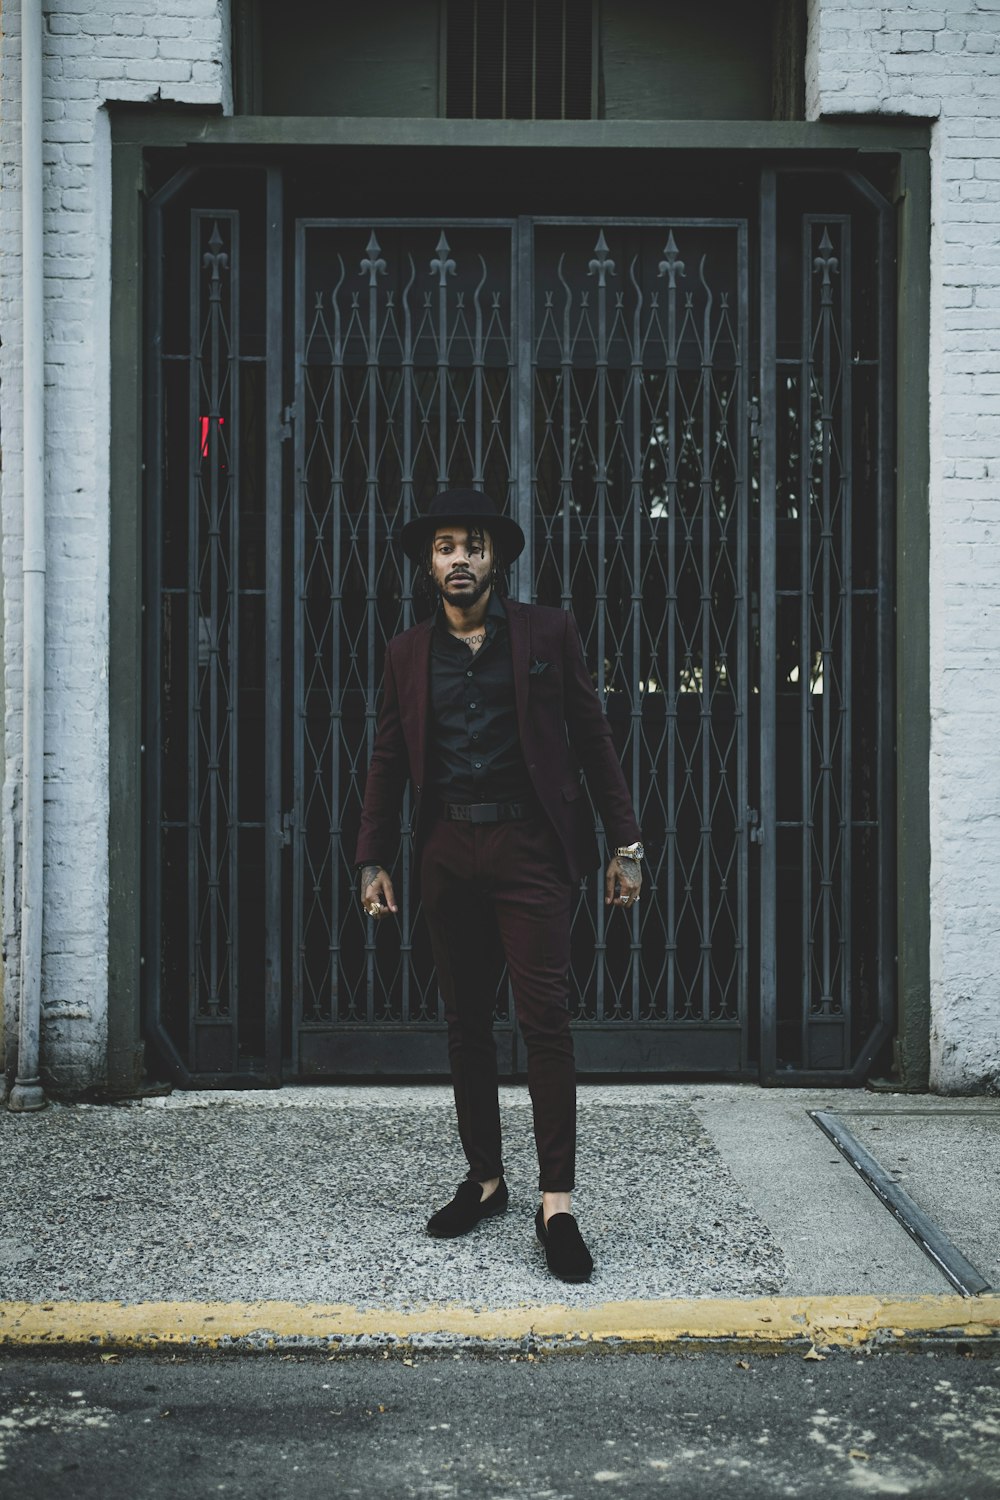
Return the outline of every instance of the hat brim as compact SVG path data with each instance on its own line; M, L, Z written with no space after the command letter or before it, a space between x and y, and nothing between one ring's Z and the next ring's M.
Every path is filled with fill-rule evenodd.
M428 539L441 527L458 524L468 527L479 527L488 532L500 542L506 562L510 562L520 555L525 545L525 536L519 524L506 515L486 516L457 512L452 514L415 517L404 526L400 535L401 544L410 561L418 561L423 547Z

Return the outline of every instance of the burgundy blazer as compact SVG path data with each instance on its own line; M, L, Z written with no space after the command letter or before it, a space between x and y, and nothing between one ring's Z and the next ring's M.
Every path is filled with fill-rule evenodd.
M587 670L578 627L569 611L502 599L508 622L520 740L527 768L538 799L562 845L568 877L574 883L601 863L592 818L579 778L582 769L612 848L641 838L612 733ZM390 640L386 649L383 699L367 781L354 863L390 866L398 846L402 798L407 778L412 783L414 798L414 870L418 873L420 848L426 831L429 798L424 798L430 682L430 649L433 620L428 619Z

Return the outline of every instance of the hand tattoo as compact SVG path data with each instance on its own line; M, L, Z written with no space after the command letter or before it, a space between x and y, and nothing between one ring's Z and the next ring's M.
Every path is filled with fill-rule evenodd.
M630 883L634 883L640 881L640 862L631 858L627 857L618 856L618 863L623 874Z
M363 866L361 873L361 894L362 899L365 891L374 880L383 867L376 864Z

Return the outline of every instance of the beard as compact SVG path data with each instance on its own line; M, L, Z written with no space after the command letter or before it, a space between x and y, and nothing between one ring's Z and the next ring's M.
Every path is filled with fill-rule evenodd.
M442 599L451 606L465 610L472 608L487 592L491 588L492 578L488 573L484 578L469 591L457 592L448 589L447 584L437 584L438 591Z

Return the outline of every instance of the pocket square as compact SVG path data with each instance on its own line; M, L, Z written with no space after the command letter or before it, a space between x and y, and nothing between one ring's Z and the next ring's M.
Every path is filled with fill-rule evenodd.
M535 659L532 664L529 670L529 675L539 675L545 671L550 664L547 660Z

